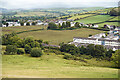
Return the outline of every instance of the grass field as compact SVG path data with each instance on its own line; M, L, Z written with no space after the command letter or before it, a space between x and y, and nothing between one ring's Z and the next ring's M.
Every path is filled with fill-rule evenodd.
M66 60L62 58L64 56L60 55L56 55L52 53L51 55L47 55L45 54L40 58L34 58L30 57L27 55L3 55L2 58L3 62L2 67L2 77L5 78L117 78L118 76L118 70L113 68L99 67L81 66L84 65L85 65L85 63L77 61L70 60Z
M113 16L105 15L98 15L94 16L83 19L75 21L76 22L81 22L86 24L93 23L97 23L106 21L112 18L113 18Z
M77 15L67 19L74 19L72 20L79 18L79 19L82 18L94 15L95 14L87 14L83 15Z
M37 31L25 32L17 35L22 38L24 38L29 36L33 36L34 39L43 39L45 41L49 41L50 44L56 44L57 45L62 42L66 42L73 41L73 37L88 37L90 34L93 35L100 33L104 32L103 31L91 29L81 28L82 29L70 30L43 30Z
M120 21L119 17L120 17L120 16L119 16L116 17L108 21Z
M17 17L21 16L21 17L34 16L44 16L49 15L58 16L60 14L55 13L43 12L21 12L15 15Z
M119 26L119 23L117 22L106 22L104 23L99 24L98 23L99 27L103 27L105 24L110 25L114 25Z
M12 26L14 27L3 27L2 29L2 33L5 34L15 32L19 32L26 31L35 30L44 29L42 28L46 29L47 26L14 26L16 27Z

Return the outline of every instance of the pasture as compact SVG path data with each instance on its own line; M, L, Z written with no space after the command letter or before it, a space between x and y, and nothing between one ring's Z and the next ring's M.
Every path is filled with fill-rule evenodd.
M82 15L79 15L73 16L70 18L67 19L74 19L72 20L79 18L79 19L82 18L94 15L95 14L86 14Z
M45 52L43 56L39 58L35 58L31 57L28 55L2 55L2 77L5 78L117 78L118 76L118 70L113 68L99 67L91 66L87 66L88 63L80 62L81 61L67 60L63 59L63 56L61 55L55 55L54 53L50 53L50 55L46 55ZM104 62L100 62L98 63L103 63ZM99 62L95 62L97 63Z
M13 16L19 17L19 16L23 17L36 16L44 16L49 15L58 16L59 14L58 13L54 13L44 12L20 12L17 14Z
M105 15L95 15L97 16L87 17L89 18L81 19L74 22L79 22L87 24L92 23L97 23L107 21L112 18L113 18L113 16Z
M3 27L2 29L2 33L5 34L6 34L14 32L23 32L27 31L34 30L46 29L48 27L46 26L13 26L11 27Z
M103 23L99 24L98 23L99 27L104 27L105 24L110 25L114 25L119 26L119 22L107 22Z
M62 42L65 42L66 43L70 41L73 41L73 37L88 37L90 34L93 35L100 33L104 32L103 31L91 29L81 28L82 29L70 30L43 30L37 31L25 32L17 35L20 36L18 37L25 38L29 36L33 36L34 39L41 39L45 41L49 41L50 44L54 44L57 45Z
M66 43L73 40L73 37L88 37L90 34L93 35L104 32L104 31L97 30L84 28L72 30L46 30L46 27L48 26L20 26L18 27L7 27L2 29L3 34L15 32L16 32L20 33L17 35L21 38L25 38L29 36L31 36L35 39L41 39L45 41L49 41L50 44L54 44L58 45L59 43L64 42ZM45 30L42 30L43 29Z
M120 21L119 17L120 19L120 16L118 16L108 21Z

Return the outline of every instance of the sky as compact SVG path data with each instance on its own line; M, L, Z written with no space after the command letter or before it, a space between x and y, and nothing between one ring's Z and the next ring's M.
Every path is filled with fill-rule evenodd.
M26 9L37 8L66 8L81 7L117 7L118 5L119 0L0 0L0 7L10 9L15 9L22 8Z

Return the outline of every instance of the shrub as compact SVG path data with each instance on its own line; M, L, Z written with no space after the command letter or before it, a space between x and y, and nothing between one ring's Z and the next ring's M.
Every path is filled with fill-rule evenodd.
M17 53L17 47L13 45L7 45L6 48L5 52L6 51L4 54L11 55L13 55Z
M18 50L17 48L17 54L24 54L25 53L24 49L19 48Z
M26 44L25 47L25 51L26 53L30 53L31 51L31 47L30 46Z
M34 48L30 51L32 52L30 53L32 57L38 57L42 56L42 50L39 48Z

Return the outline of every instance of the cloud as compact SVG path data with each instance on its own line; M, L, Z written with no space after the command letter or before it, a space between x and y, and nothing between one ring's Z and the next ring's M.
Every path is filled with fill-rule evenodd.
M105 0L107 1L103 0L2 0L0 3L0 7L10 8L14 9L12 8L44 8L59 7L94 7L99 6L97 7L101 6L104 7L113 6L117 6L118 5L118 1L120 0Z

